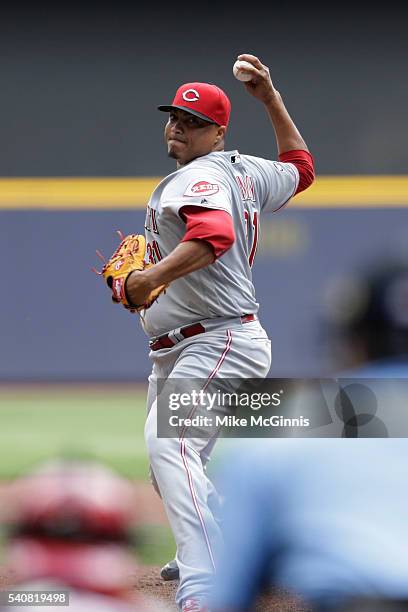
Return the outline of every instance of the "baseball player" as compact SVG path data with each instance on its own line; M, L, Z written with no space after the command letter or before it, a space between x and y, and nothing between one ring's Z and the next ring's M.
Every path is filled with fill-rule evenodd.
M405 479L408 451L408 439L363 438L357 439L278 439L241 441L226 457L217 479L227 500L223 507L224 552L218 568L211 608L213 612L253 610L256 597L266 586L294 593L303 600L302 610L333 612L388 612L408 609L408 565L406 561L408 526L406 519L408 493L401 483ZM391 402L399 395L393 390L388 396ZM399 400L406 407L406 394Z
M271 362L270 341L259 320L251 272L259 239L261 214L278 211L297 193L310 185L314 177L313 160L304 141L288 113L279 93L274 87L267 67L256 56L245 54L237 57L250 63L251 80L244 84L248 92L263 103L274 127L280 160L273 161L223 150L232 106L226 94L213 84L195 82L180 85L172 102L157 108L169 114L165 132L168 155L176 160L177 169L161 181L148 202L146 218L146 258L153 266L142 271L130 272L123 290L129 304L142 305L155 287L169 286L143 314L141 323L150 339L150 354L154 370L149 378L148 407L145 435L151 466L152 482L163 501L177 546L177 553L174 568L178 568L180 580L175 602L183 612L205 610L221 544L221 531L216 519L217 496L204 468L214 441L190 439L182 435L178 438L158 438L157 433L157 378L197 379L267 377Z
M62 591L69 592L69 612L165 612L170 610L158 601L133 592L133 578L138 568L132 553L136 495L132 484L104 465L94 461L55 459L41 464L14 481L10 487L3 513L6 538L6 566L13 578L14 587L19 591L56 591L53 597ZM52 597L52 601L30 601L30 609L40 611L45 604L50 612L59 610L62 604ZM27 602L15 600L13 610L26 610ZM10 609L4 600L0 604L1 612Z

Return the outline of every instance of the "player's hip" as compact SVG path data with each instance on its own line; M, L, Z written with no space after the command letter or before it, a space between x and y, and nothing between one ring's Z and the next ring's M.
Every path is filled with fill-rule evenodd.
M162 377L199 378L215 377L242 378L265 377L269 370L271 363L271 343L264 329L255 315L245 315L220 322L211 321L209 325L206 321L197 322L194 328L187 330L189 336L183 337L179 330L152 341L150 356L156 366L160 371Z
M219 317L203 319L178 327L160 335L151 338L149 342L149 346L151 353L166 349L170 349L177 345L197 336L214 332L221 333L229 329L233 329L234 331L245 330L256 337L267 338L267 333L262 329L257 313L247 313L242 315L236 316Z

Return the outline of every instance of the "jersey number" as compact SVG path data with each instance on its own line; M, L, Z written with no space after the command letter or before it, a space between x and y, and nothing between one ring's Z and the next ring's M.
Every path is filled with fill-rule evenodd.
M258 221L258 215L257 211L254 211L252 220L248 211L244 211L246 227L247 240L252 233L252 243L249 247L249 256L248 258L250 267L252 267L256 253L257 247L259 230ZM252 232L252 227L253 229L253 235Z
M147 244L146 249L147 258L149 263L155 264L161 261L162 257L159 246L156 240L155 240L150 243Z

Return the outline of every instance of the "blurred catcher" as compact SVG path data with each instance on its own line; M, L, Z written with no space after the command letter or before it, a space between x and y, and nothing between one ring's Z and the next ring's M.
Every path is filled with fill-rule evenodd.
M157 604L134 592L132 588L137 568L130 548L134 542L132 527L135 519L135 493L131 483L104 466L94 462L56 460L45 463L39 468L17 480L11 485L5 519L8 530L7 561L14 585L12 589L36 591L69 591L70 599L69 608L74 611L125 612L136 610L151 612L164 609ZM50 611L55 608L47 606Z

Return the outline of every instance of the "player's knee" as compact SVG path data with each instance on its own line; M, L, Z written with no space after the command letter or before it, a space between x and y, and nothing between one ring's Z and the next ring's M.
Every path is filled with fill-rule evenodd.
M151 466L149 468L149 473L150 481L157 494L160 496L158 497L162 497L161 494L155 475Z
M155 445L155 442L157 438L157 422L155 417L153 411L150 411L145 423L144 432L144 436L145 440L149 453L151 448Z
M156 459L160 457L168 455L169 451L169 446L171 446L171 439L165 438L159 438L157 435L156 427L151 425L153 424L147 422L145 428L145 440L150 460L153 465Z

